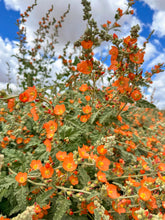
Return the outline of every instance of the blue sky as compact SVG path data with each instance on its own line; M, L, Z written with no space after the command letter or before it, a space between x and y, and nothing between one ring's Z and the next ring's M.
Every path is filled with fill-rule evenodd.
M0 35L3 39L8 38L10 41L15 40L16 40L17 35L16 33L18 29L16 25L16 21L19 17L20 16L20 12L19 11L11 10L12 9L8 10L6 9L5 4L3 0L0 0Z
M155 33L151 38L150 42L147 47L145 58L146 61L144 67L150 72L151 67L160 62L165 62L165 0L138 0L133 7L135 14L131 19L126 19L126 25L122 31L126 31L128 36L131 25L139 24L142 29L140 33L139 45L143 43L148 36L152 29L155 29ZM16 21L25 10L27 6L32 4L35 1L31 0L26 1L24 0L0 0L0 89L4 87L7 82L6 74L7 72L7 66L4 64L9 61L12 69L13 67L12 80L12 87L16 86L16 71L15 69L16 61L10 56L17 51L14 41L16 41L17 33L16 35L17 30ZM29 39L32 40L34 35L32 34L36 28L40 19L55 1L55 8L59 8L56 12L57 17L61 15L66 9L68 3L71 3L71 10L63 26L64 30L61 34L60 40L61 40L60 46L70 38L74 41L78 39L84 26L79 24L82 11L81 0L48 0L50 1L40 0L37 7L39 7L31 15L27 23L27 31L29 34ZM103 24L107 20L112 20L117 7L124 8L127 0L120 0L116 1L112 0L90 0L93 12L93 15L99 24ZM165 108L165 97L161 94L165 94L165 76L161 72L160 76L154 77L152 87L147 92L147 98L151 93L156 86L155 97L155 103L160 108ZM61 69L61 64L57 62L57 68Z

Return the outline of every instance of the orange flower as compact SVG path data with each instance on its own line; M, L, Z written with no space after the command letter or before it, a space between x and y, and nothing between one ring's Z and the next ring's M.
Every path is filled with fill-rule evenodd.
M86 101L90 101L91 97L88 95L89 96L85 96Z
M132 210L132 216L135 220L139 220L140 219L136 216L139 215L135 212L141 208L139 207L133 207Z
M87 210L92 214L94 214L94 210L96 207L94 204L94 202L90 202L87 206Z
M73 101L75 100L71 99L68 101L72 104L75 102Z
M100 171L97 173L97 177L100 182L107 182L106 175L106 174Z
M107 24L103 24L102 26L103 28L107 28Z
M120 195L117 191L117 186L113 184L107 184L107 193L110 198L115 199L119 197Z
M148 167L147 162L143 161L142 162L142 166L144 170L150 170L149 165Z
M85 201L81 202L81 208L82 210L80 214L82 215L83 214L87 214L87 205Z
M67 154L64 150L64 152L60 151L57 153L56 154L56 158L60 161L64 161L65 157L66 159Z
M91 112L92 108L88 105L87 105L82 108L82 109L85 114L89 114Z
M26 185L27 177L27 173L24 173L20 172L16 175L15 180L19 183L21 184L19 185Z
M40 160L32 160L30 166L33 170L36 170L41 168L42 166L42 164Z
M141 185L139 182L137 182L129 176L128 178L129 182L133 184L133 186L138 187Z
M126 90L129 86L129 78L127 78L122 76L120 77L119 78L119 79L115 81L112 85L118 87L118 90Z
M23 138L17 138L16 141L17 144L21 144L23 142Z
M139 196L142 200L147 201L150 199L151 195L151 191L146 187L144 187L142 186L139 190L138 195L139 193Z
M97 152L102 155L105 155L107 153L107 149L104 148L104 145L101 145L97 147Z
M158 207L156 202L156 198L155 197L151 195L150 199L149 200L148 202L147 200L147 208L151 210L159 208Z
M91 73L93 69L93 65L91 61L86 60L82 60L84 61L81 61L81 63L78 63L77 66L77 71L81 72L85 74L90 74Z
M34 209L35 213L37 213L37 214L41 212L42 211L41 207L37 204L37 206L36 204Z
M135 54L130 54L129 57L132 62L138 64L140 64L144 62L144 58L143 60L144 54L146 52L141 52L140 50Z
M72 174L69 178L70 181L72 185L77 185L78 183L78 178L73 175Z
M73 171L77 168L77 164L75 164L73 157L73 153L70 153L69 155L65 157L65 159L63 163L63 166L64 170L72 172Z
M119 177L124 173L123 168L122 168L120 163L115 162L115 164L114 162L115 168L113 168L113 172Z
M80 117L80 121L85 123L86 122L88 121L88 116L87 115L83 115Z
M114 60L116 60L118 56L118 48L114 46L112 46L112 48L109 52L109 53L111 56L111 61Z
M31 87L27 87L29 88L24 92L27 92L29 94L29 98L28 102L34 101L36 99L37 95L37 91L35 87L35 86Z
M163 176L159 173L161 172L159 172L157 173L161 181L162 180L164 183L165 181L165 176Z
M82 84L79 88L80 91L83 92L87 91L88 87L88 85L86 84Z
M95 162L96 162L98 158L97 154L93 154L93 150L90 155L90 158L95 160Z
M131 204L131 200L126 199L128 200L124 199L118 202L112 201L112 206L114 210L120 214L123 213L127 212L126 211L125 207L126 207Z
M33 117L33 120L36 121L39 119L39 116L36 111L36 107L34 106L30 111Z
M28 94L25 90L25 92L21 93L19 96L20 101L25 103L26 102L30 101L29 100L29 92Z
M15 98L11 98L13 99L9 99L8 102L8 106L9 112L12 112L13 110L14 105L15 107Z
M43 142L46 147L46 151L49 152L51 151L51 141L49 139L45 139L45 141Z
M31 139L30 138L26 138L25 140L24 138L24 144L28 144L29 143Z
M108 69L108 70L112 70L116 71L121 65L121 61L119 64L119 62L115 60L111 60L111 64Z
M104 156L101 156L97 158L96 163L96 167L103 171L105 171L109 170L110 160L108 159Z
M165 207L165 201L162 201L162 205L164 209Z
M160 171L165 171L165 163L160 163L158 167Z
M120 18L123 14L123 10L119 8L117 10L119 14Z
M93 146L88 146L83 144L83 147L88 153L90 150ZM89 143L90 143L90 142L89 141Z
M93 43L90 39L89 41L81 41L81 46L85 49L90 49L92 47Z
M61 115L65 112L66 108L65 110L65 105L63 104L61 105L56 105L54 109L54 114L59 115Z
M137 39L131 38L130 36L126 36L128 37L124 38L124 43L128 45L130 47L137 42Z
M0 220L11 220L8 218L6 218L2 216L1 218L0 216Z
M136 101L140 100L142 97L142 95L139 90L135 90L131 93L131 97Z
M51 120L46 123L44 123L43 128L45 128L47 133L48 137L49 135L48 134L54 134L56 132L57 128L57 123L54 121Z
M89 155L86 151L85 147L80 148L78 145L78 149L79 155L80 157L85 159L90 157L89 156Z
M81 98L78 98L78 103L81 104L82 103Z
M46 178L51 178L54 172L54 170L48 162L47 164L44 165L46 166L41 167L40 170L42 177L48 179Z

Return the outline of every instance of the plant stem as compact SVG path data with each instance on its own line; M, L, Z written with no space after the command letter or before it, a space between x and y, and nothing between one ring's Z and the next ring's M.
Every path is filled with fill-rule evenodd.
M92 193L82 190L74 189L68 188L57 186L56 187L56 188L66 191L71 191L80 192L85 194L89 194L90 195Z
M33 185L44 186L46 187L47 185L43 183L37 183L31 180L27 179L27 181L33 184Z

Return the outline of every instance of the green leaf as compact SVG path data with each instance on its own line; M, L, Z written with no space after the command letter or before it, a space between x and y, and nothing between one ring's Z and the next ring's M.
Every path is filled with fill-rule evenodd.
M78 171L79 175L79 179L82 185L84 186L88 185L87 184L90 180L90 178L85 169L81 167L79 167Z
M89 203L92 198L97 196L99 199L100 193L99 192L93 191L91 195L89 195L86 199Z
M39 145L35 150L35 154L34 154L37 160L42 160L40 161L44 160L47 160L49 156L49 152L46 151L46 147L43 143L42 145Z
M0 193L0 202L1 202L3 197L4 197L6 190L7 189L2 189Z
M21 211L20 206L16 205L18 206L16 206L10 211L10 215L17 213L20 211Z
M92 124L93 124L97 117L98 117L100 113L99 109L97 112L93 113L90 119L91 123Z
M136 144L137 142L138 144L139 140L137 136L133 134L133 140Z
M73 65L77 66L77 65L80 61L78 57L76 56L74 61L73 64Z
M146 100L140 99L142 100L140 100L136 102L136 106L146 108L156 108L156 106L155 105L151 103Z
M101 124L108 120L109 122L109 120L112 115L113 114L111 109L109 108L107 108L105 112L104 110L104 112L100 118L100 122Z
M56 208L55 206L56 210L55 213L53 217L53 220L61 220L64 215L69 208L71 204L71 201L66 199L65 197L61 197L57 199L56 202Z
M67 137L68 137L70 141L73 141L77 139L81 134L81 132L75 128L64 125L65 126L62 126L59 132L60 133L60 137L63 139Z
M134 103L134 101L130 98L127 96L122 96L120 99L121 102L128 103Z
M16 199L18 203L18 207L19 206L21 210L25 210L26 209L27 201L26 199L27 195L27 188L25 186L21 186L21 188L17 191L15 195L16 195Z
M9 162L13 162L14 159L14 161L16 160L21 163L25 163L27 159L26 158L23 152L13 149L12 149L4 148L6 149L2 149L4 150L2 151L5 156L6 159L7 157L8 161Z
M15 175L10 175L8 176L7 176L0 181L0 189L5 189L3 188L8 189L12 184L16 184L15 177Z
M36 200L36 201L41 207L47 204L49 199L50 199L50 196L54 193L54 189L50 189L52 190L49 190L45 192L44 192L37 197Z

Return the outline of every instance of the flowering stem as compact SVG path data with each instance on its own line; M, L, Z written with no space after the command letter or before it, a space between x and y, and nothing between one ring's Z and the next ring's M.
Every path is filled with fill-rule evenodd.
M13 174L17 175L16 171L15 173L10 167L9 170L12 174Z
M20 95L17 95L8 97L2 98L0 98L0 100L6 100L18 97Z
M27 179L27 181L33 184L33 185L44 186L46 187L46 184L42 183L37 183L31 180Z
M116 116L117 118L123 110L127 104L127 101L119 111Z
M92 75L93 77L93 92L92 99L94 103L95 95L95 76L94 71Z
M139 196L137 195L134 195L130 196L121 196L115 199L121 199L134 198Z
M133 177L137 177L148 176L153 176L153 172L152 174L145 174L133 175ZM130 177L130 175L125 176L117 177L110 179L108 180L120 179ZM160 173L162 173L161 171ZM134 171L134 170L133 169L133 171ZM156 173L155 172L155 174L156 174Z
M53 109L53 105L52 104L51 105L49 101L41 97L39 97L40 100L45 102L48 103Z
M56 187L56 188L66 191L72 191L79 192L87 194L91 195L90 194L92 193L82 190L74 189L68 188L57 186Z
M56 116L57 126L57 139L59 143L59 129L58 131L59 127L59 120L58 116Z

